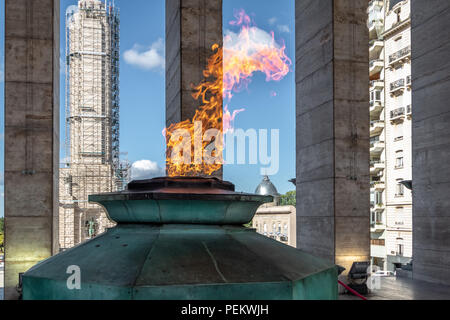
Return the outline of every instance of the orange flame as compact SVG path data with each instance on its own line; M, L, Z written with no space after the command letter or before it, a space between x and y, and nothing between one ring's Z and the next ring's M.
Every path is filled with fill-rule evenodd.
M273 32L269 34L253 25L250 17L241 9L235 13L236 21L230 21L230 25L242 27L239 34L229 32L224 38L224 48L220 48L217 44L212 46L213 55L209 58L207 68L203 72L205 80L193 89L197 91L192 95L195 100L201 99L203 104L197 109L193 119L174 124L164 130L167 142L166 166L168 176L187 176L210 175L221 168L223 163L222 155L223 151L223 134L233 130L233 122L236 115L245 109L235 110L231 115L226 104L224 114L223 107L223 100L232 98L232 92L237 92L247 87L252 77L255 72L263 72L266 76L266 81L279 81L287 75L290 70L291 61L285 54L285 46L276 44ZM215 129L220 133L216 135L208 134L209 129ZM186 143L185 139L188 139L188 145L180 149L180 144ZM185 134L179 134L180 128ZM210 155L205 159L205 153Z

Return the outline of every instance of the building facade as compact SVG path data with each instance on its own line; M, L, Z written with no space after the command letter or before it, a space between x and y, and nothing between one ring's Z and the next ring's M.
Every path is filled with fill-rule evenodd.
M264 176L262 180L255 190L255 194L262 195L269 195L273 197L274 201L271 203L264 204L259 207L256 213L252 223L257 232L285 244L296 247L296 208L291 205L280 205L280 195L268 176Z
M96 0L80 0L77 6L69 7L66 14L66 121L66 152L69 156L60 171L60 200L59 239L60 249L64 250L99 234L112 225L101 206L88 203L88 195L115 191L122 188L125 170L120 161L119 140L119 11L107 2Z
M386 215L385 210L386 178L385 161L386 157L385 120L385 90L384 67L384 54L385 48L382 35L384 30L385 8L384 1L369 1L368 12L369 18L368 23L370 44L369 42L369 49L370 103L370 160L371 208L370 216L371 228L371 255L372 263L384 269L386 268L386 251L385 247L386 235Z
M296 247L296 210L294 206L277 206L273 204L260 206L257 211L253 221L253 226L257 232L287 245L294 247Z
M410 0L369 1L368 13L369 17L368 23L370 39L369 49L370 65L370 111L371 123L370 132L371 142L370 146L371 204L371 251L372 263L385 270L393 271L402 264L409 262L412 257L412 201L411 192L400 182L411 179L412 164L411 153L411 69L410 61L411 53L410 26Z
M383 34L385 45L385 82L387 90L385 97L386 101L386 178L387 182L386 197L386 243L387 269L392 271L397 267L410 261L412 257L412 193L400 182L406 180L412 180L412 143L411 139L412 135L411 117L412 113L411 94L411 33L410 0L398 1L391 0L385 21L385 30Z

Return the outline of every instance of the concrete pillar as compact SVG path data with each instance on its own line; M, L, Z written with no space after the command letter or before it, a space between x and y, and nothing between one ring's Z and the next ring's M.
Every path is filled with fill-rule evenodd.
M297 178L297 247L332 261L349 269L353 261L370 261L370 233L369 144L369 90L368 59L367 0L296 0L296 72Z
M192 119L197 108L201 105L201 101L195 100L192 96L193 91L191 84L198 85L204 78L203 72L207 65L207 60L213 53L211 49L213 44L223 45L222 17L222 0L166 0L166 126L189 119ZM222 176L221 172L214 176Z
M446 33L450 26L450 2L435 0L427 1L411 0L412 24L411 32L412 54L412 114L413 200L413 278L450 285L450 126L450 39Z
M57 251L58 185L59 151L59 29L60 17L59 0L6 0L5 5L5 188L5 299L16 299L18 295L15 288L18 283L18 274L25 271L38 262L50 256Z

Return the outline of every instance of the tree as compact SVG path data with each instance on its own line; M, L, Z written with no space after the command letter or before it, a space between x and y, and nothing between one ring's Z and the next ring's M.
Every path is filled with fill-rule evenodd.
M296 191L290 191L280 197L280 205L289 205L296 206Z

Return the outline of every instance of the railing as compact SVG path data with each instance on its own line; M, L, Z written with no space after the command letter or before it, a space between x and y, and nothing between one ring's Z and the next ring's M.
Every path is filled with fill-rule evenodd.
M376 126L374 125L381 123L379 124L384 124L384 121L380 120L373 120L375 121L371 121L370 124L371 127Z
M404 115L405 113L405 109L406 108L402 107L391 111L390 114L390 118L393 119Z
M371 245L374 245L385 246L385 239L371 239Z
M391 92L397 89L405 86L405 79L401 78L403 79L399 79L395 81L390 84L390 90Z
M377 82L378 82L383 86L384 86L384 82L381 80L371 80L369 83L370 87L374 87Z
M411 53L411 46L408 46L400 50L389 56L389 63L391 63L404 57Z
M378 39L373 39L375 40L371 40L369 43L369 48L372 48L378 41L381 45L382 47L383 45L383 41L382 41Z
M379 59L377 59L370 61L370 65L369 63L370 68L374 67L374 66L376 62L380 62L383 63L383 60Z
M376 140L372 141L370 143L370 148L376 147L375 146L375 144L378 143L384 143L384 141Z
M383 164L386 162L382 161L370 161L370 167L373 167L377 164ZM375 182L374 185L376 184Z
M371 188L375 188L379 185L383 185L386 183L383 181L373 181L375 182L371 182Z

